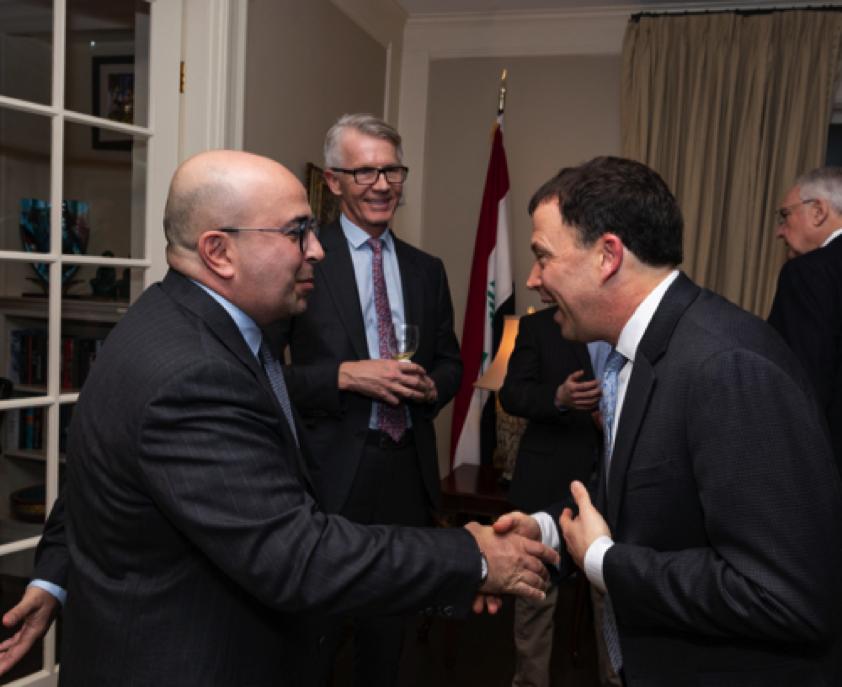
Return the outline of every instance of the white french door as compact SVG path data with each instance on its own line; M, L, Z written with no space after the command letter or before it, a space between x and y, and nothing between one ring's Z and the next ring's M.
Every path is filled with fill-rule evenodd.
M0 597L6 609L18 600L30 576L44 517L55 500L64 463L64 442L79 392L109 331L144 288L164 274L164 243L161 221L168 183L179 160L179 72L182 38L182 0L0 0L0 416ZM53 685L57 683L56 628L44 640L42 655L24 662L11 677L14 685Z

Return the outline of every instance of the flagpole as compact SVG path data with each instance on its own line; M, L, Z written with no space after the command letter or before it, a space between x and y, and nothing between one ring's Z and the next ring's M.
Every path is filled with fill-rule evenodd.
M504 69L501 84L499 96L498 116L504 114L505 106L506 90L507 92L506 84L506 80L507 70Z
M494 357L495 325L502 325L505 314L514 314L514 287L512 278L510 240L511 213L509 199L509 182L502 128L506 91L506 73L504 69L499 95L497 121L492 131L491 152L477 229L461 343L461 352L464 370L461 388L455 397L451 441L451 468L464 464L481 464L483 416L490 414L490 425L494 424L494 404L487 404L488 392L474 387L474 383L482 377Z

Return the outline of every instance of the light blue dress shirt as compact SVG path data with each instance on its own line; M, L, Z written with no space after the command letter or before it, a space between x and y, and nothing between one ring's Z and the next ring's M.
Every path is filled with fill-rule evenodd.
M215 292L195 280L190 280L205 291L225 309L232 318L240 331L253 354L257 357L262 340L262 332L255 322L240 309ZM67 591L59 586L44 580L33 579L28 586L33 586L41 588L55 596L64 607L66 601Z
M602 341L595 341L587 344L595 380L601 380L603 375L606 360L612 349L611 345Z
M379 350L379 339L372 270L373 252L368 242L371 236L351 221L343 214L340 218L341 227L348 243L353 264L365 329L369 356L373 360L381 358ZM405 318L401 279L394 241L389 228L379 237L384 241L383 260L383 270L389 301L392 322L405 323ZM369 425L369 429L377 429L377 402L373 402ZM411 427L411 421L407 411L407 427Z

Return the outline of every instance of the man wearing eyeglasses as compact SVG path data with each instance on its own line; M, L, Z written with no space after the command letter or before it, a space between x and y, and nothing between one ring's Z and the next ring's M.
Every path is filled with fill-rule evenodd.
M768 321L788 343L806 370L816 389L826 415L838 468L842 469L842 237L842 167L823 167L801 176L786 195L776 215L778 222L777 236L787 245L789 260L781 270L777 292Z
M315 286L307 312L284 322L275 333L277 355L289 344L291 364L284 369L292 400L301 414L318 463L312 467L316 489L327 512L338 513L359 524L422 526L430 523L430 509L441 509L440 481L433 420L459 389L463 367L453 325L453 308L442 262L398 239L390 229L408 171L402 163L401 136L389 124L370 115L343 115L325 135L325 179L340 201L342 217L323 229L320 238L326 257L315 269ZM396 683L406 620L402 617L357 618L354 684L367 687L393 687ZM419 346L409 363L389 359L388 340L393 322L418 325L420 332ZM322 681L328 680L341 632L340 618L326 620L322 643Z

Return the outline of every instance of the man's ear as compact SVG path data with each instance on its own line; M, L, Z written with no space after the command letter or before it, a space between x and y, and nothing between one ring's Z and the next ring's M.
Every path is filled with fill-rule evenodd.
M333 194L337 196L341 196L341 189L338 177L336 173L333 170L327 169L324 172L324 177L327 184Z
M617 273L621 266L624 258L624 247L621 240L615 234L607 233L598 240L600 265L603 281L610 279L613 275Z
M197 252L200 258L207 268L222 279L230 279L234 276L238 257L233 236L229 233L217 231L208 231L201 235L197 244Z
M814 201L809 209L811 219L816 227L820 226L828 219L830 212L830 206L828 200L819 198Z

